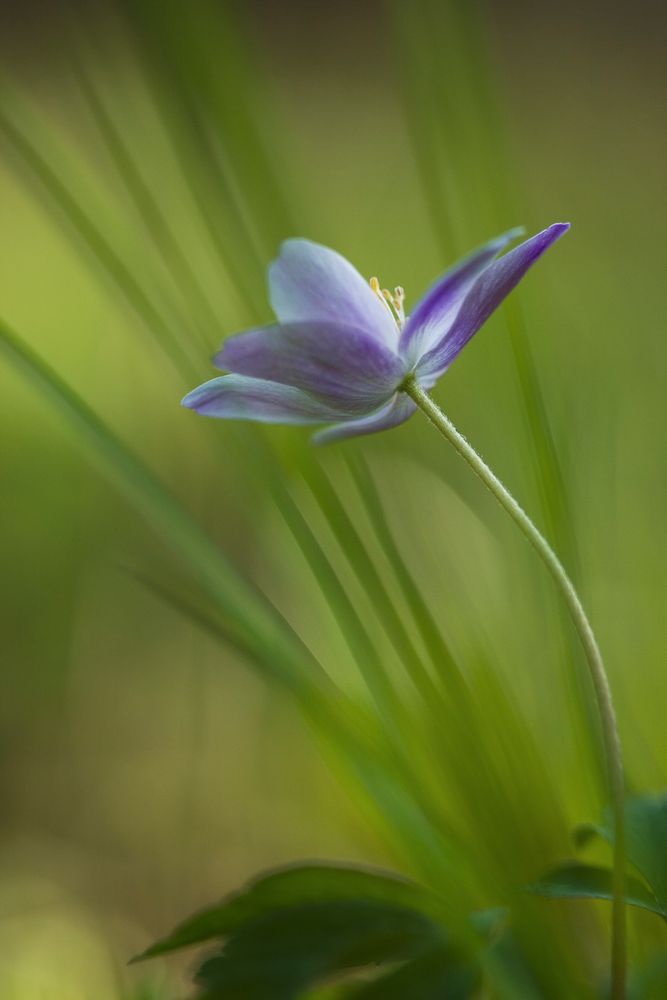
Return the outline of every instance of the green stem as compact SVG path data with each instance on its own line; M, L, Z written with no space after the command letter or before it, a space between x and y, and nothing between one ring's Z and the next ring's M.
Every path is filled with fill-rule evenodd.
M401 386L436 428L465 460L511 517L540 556L562 594L584 649L599 709L606 760L614 825L611 977L612 981L612 1000L622 1000L625 996L626 962L626 935L624 894L625 882L624 783L622 753L615 711L608 678L596 638L577 593L563 566L549 544L515 499L412 375Z

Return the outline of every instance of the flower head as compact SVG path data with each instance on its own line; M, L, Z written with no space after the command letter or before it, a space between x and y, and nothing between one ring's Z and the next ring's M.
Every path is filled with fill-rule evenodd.
M316 441L323 442L383 430L405 422L415 410L414 402L401 388L411 376L426 390L448 369L459 353L535 262L570 226L558 222L498 258L498 254L520 233L516 229L495 238L453 266L419 300L409 316L405 317L403 288L398 287L392 292L381 288L376 277L367 283L350 263L334 251L304 239L287 239L269 270L270 301L279 322L227 338L214 363L229 374L208 381L184 397L183 405L210 416L289 424L331 424L314 436Z

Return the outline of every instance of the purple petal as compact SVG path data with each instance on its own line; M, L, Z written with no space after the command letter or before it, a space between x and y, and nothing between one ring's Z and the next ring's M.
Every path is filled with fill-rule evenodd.
M329 443L355 436L369 434L392 428L408 420L416 410L416 405L405 393L399 392L384 406L366 417L340 422L317 433L313 437L313 442L319 444Z
M271 304L280 324L323 321L352 326L364 330L375 339L396 350L398 339L398 327L388 309L371 289L369 284L349 262L335 251L304 239L290 239L282 244L280 255L269 267L269 287Z
M440 340L451 324L461 303L476 280L505 246L524 231L520 228L515 228L497 237L458 262L441 277L419 301L409 316L400 338L400 350L413 364Z
M397 356L364 331L350 327L323 323L296 323L260 328L232 337L225 342L214 362L220 367L241 374L294 386L303 390L328 405L354 413L366 413L385 403L395 391L405 374L404 365Z
M467 343L543 253L569 229L569 223L559 223L551 226L515 248L487 267L473 284L460 306L453 322L437 344L423 356L416 369L420 377L431 377L441 374L453 361Z
M299 389L267 381L233 374L212 379L190 392L182 401L182 405L207 416L258 421L268 423L303 424L321 423L346 416L345 412L327 406L315 400Z

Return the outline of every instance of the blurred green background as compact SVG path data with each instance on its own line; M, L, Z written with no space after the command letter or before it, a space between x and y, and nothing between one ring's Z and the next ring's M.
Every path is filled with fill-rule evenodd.
M341 691L391 732L393 724L364 686L358 662L375 658L406 709L394 732L414 774L389 776L401 790L418 784L438 836L457 844L467 873L455 886L445 868L432 876L457 906L492 905L571 851L569 828L600 815L605 799L589 692L571 630L540 564L469 473L418 415L400 430L311 453L305 431L207 422L177 405L184 392L213 373L208 358L225 335L270 317L263 272L282 238L299 234L331 245L385 285L403 284L409 306L455 257L506 228L570 220L573 231L532 271L506 311L489 322L437 388L437 399L555 542L581 589L603 648L617 701L631 788L647 792L667 786L665 378L665 14L659 4L401 3L280 4L129 0L117 3L2 4L0 312L7 324L65 380L157 476L238 570L271 599ZM140 511L80 432L60 416L42 386L17 369L10 350L0 364L1 515L3 660L0 995L11 1000L181 996L183 963L125 969L126 960L191 910L229 891L257 870L306 856L360 859L420 875L421 845L398 821L397 798L361 791L338 746L307 721L266 657L263 672L174 606L174 593L201 609L197 569L174 550L148 503ZM604 906L523 903L526 946L544 957L544 996L589 996L606 958ZM404 584L408 572L436 621L449 650L425 668L442 701L429 702L414 677L433 651ZM651 918L632 918L632 957L641 962L667 943Z

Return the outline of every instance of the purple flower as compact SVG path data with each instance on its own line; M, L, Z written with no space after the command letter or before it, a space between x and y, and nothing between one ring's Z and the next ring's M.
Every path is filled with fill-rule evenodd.
M368 284L350 263L333 250L303 239L287 239L269 270L270 300L279 323L247 331L228 339L214 359L216 366L231 373L204 383L185 397L183 405L209 416L289 424L332 424L314 436L319 443L386 429L408 420L416 406L401 388L410 375L425 389L432 387L472 337L546 249L568 230L569 223L556 223L498 258L498 254L521 232L514 229L485 244L446 272L405 317L403 289L382 290L374 277Z

